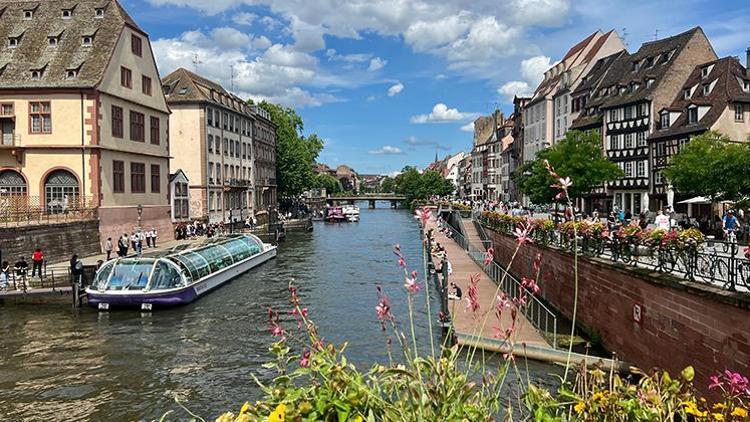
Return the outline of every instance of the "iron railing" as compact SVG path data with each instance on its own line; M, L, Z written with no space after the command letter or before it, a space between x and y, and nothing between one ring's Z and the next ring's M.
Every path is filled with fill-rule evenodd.
M490 278L511 300L525 296L528 300L526 306L521 308L521 312L527 319L553 347L557 348L557 315L538 298L525 288L517 278L493 260L488 266L484 265L486 249L482 250L473 245L460 233L453 227L443 220L439 220L440 224L450 232L452 237L469 255L475 263L477 263ZM489 240L483 237L480 231L480 238L483 245L489 245ZM463 224L459 218L459 224Z
M45 224L93 219L98 218L97 209L91 197L75 196L62 200L58 200L53 203L45 203L44 198L38 196L18 195L0 195L0 225L8 226L21 226L37 224Z
M531 235L535 243L567 251L571 254L577 252L584 257L605 259L628 267L648 269L660 273L668 274L681 279L708 285L730 291L750 292L750 262L736 242L721 241L708 238L699 246L681 248L670 246L648 246L634 243L617 236L603 237L580 236L576 239L558 230L540 231L535 230ZM477 224L510 236L514 229L513 224L502 227L491 227L481 216Z

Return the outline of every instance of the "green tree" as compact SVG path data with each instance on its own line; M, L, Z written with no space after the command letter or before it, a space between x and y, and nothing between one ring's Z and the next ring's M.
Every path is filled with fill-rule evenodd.
M431 170L420 173L414 166L408 166L403 169L401 173L393 179L393 192L406 196L407 200L411 201L415 199L425 199L431 196L438 195L446 195L454 192L454 187L452 183L446 179L438 172Z
M316 176L312 168L315 161L323 147L323 141L316 135L303 136L304 123L302 119L293 108L283 106L263 101L258 105L271 114L271 119L276 126L276 173L278 196L283 198L296 196L316 185Z
M328 174L321 173L316 175L315 187L320 188L325 188L327 194L331 195L342 192L343 188L340 181L334 177Z
M395 192L396 188L395 183L395 179L388 176L383 179L380 186L380 191L383 192L390 193Z
M561 177L569 177L573 183L569 190L571 197L579 197L605 182L612 181L624 175L621 169L614 163L603 156L599 131L568 131L564 139L553 146L538 152L536 160L525 163L516 171L515 178L518 184L519 190L528 196L532 202L539 204L547 204L555 202L555 197L557 190L551 187L556 181L549 173L544 162L546 159Z
M735 143L723 134L713 131L709 131L700 135L694 136L677 155L673 156L669 167L664 170L664 175L677 191L706 197L713 201L727 200L734 201L750 195L750 180L746 174L750 166L750 150L746 144Z

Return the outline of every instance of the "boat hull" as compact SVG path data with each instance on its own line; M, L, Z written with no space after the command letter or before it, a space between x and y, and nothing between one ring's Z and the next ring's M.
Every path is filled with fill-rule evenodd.
M87 290L87 301L90 306L98 309L127 308L153 309L173 307L187 304L217 288L236 277L276 256L276 247L267 250L221 270L199 281L184 287L161 292L99 292L95 290Z

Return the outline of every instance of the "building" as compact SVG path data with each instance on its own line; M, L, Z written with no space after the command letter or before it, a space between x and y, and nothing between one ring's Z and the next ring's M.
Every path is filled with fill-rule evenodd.
M676 211L692 214L710 215L710 208L699 213L690 206L678 203L693 196L688 193L674 192L673 199L677 204L668 204L668 192L671 188L661 173L668 166L671 157L679 152L682 147L689 142L691 137L709 130L717 131L738 142L746 142L750 133L750 76L746 68L734 57L727 57L704 63L695 67L670 105L656 111L659 118L655 129L648 138L651 179L649 193L656 208L662 208L668 205L674 205ZM747 53L747 59L750 60L750 48Z
M498 130L499 146L500 146L499 161L500 164L498 176L498 183L499 187L497 199L506 202L510 202L510 186L512 173L511 170L511 164L513 160L513 129L515 125L515 115L511 115L502 125Z
M385 176L381 175L371 174L364 174L360 176L360 190L363 192L380 192L381 184Z
M524 201L522 196L518 190L514 177L518 168L524 163L524 120L525 116L524 109L530 98L515 96L513 102L514 106L512 135L513 139L509 160L510 160L508 170L510 174L509 183L509 196L508 200L512 202L526 203L529 201Z
M496 176L499 171L499 141L497 137L497 127L503 123L503 115L501 111L497 110L490 116L480 116L474 122L473 147L471 153L472 168L471 183L471 198L476 200L489 199L495 199L497 188L497 181Z
M463 199L471 198L472 180L472 167L473 159L471 154L467 154L459 161L458 168L458 196Z
M47 213L66 213L76 208L92 208L98 211L100 237L115 238L140 226L156 228L165 240L172 237L168 195L169 151L168 122L169 110L158 84L159 76L148 36L128 14L116 0L81 0L73 1L50 0L41 2L3 2L0 6L0 39L4 40L0 53L0 126L2 133L0 152L0 195L19 199L31 211Z
M359 175L350 167L346 165L339 165L336 169L336 177L340 182L344 191L348 191L357 194L359 191L359 183L360 185Z
M175 223L187 222L191 220L190 205L190 195L189 180L184 172L180 168L176 172L169 175L169 185L170 201L172 222Z
M254 128L252 142L253 159L252 166L252 178L254 185L254 206L255 212L265 215L278 206L276 168L276 126L273 122L270 113L255 104L251 108L254 118Z
M446 161L446 167L443 176L448 180L455 186L457 192L459 192L460 184L461 168L460 164L463 159L467 156L463 151L448 157Z
M561 60L544 73L544 78L524 108L524 149L523 156L526 161L533 161L539 151L550 146L564 137L574 118L571 108L570 93L574 91L580 83L583 77L600 58L608 56L625 48L621 40L614 31L610 31L605 34L598 30L571 48Z
M604 152L608 158L618 164L625 173L624 177L607 185L607 195L614 202L598 203L599 209L611 209L611 205L636 214L649 209L649 151L647 139L659 127L653 117L672 104L695 67L717 59L714 49L699 26L681 34L656 41L644 43L637 52L631 55L623 54L612 64L613 68L604 76L597 93L603 100L598 108L603 116L602 135L604 143Z
M221 85L180 67L162 79L162 87L172 113L170 117L170 139L172 143L172 167L182 169L191 182L190 195L194 200L194 206L190 207L191 218L205 221L209 223L243 221L253 213L253 189L252 185L254 113L246 102L227 91Z

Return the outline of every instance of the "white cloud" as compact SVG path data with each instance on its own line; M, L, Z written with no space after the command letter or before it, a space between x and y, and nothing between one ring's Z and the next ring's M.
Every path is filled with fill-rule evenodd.
M228 27L220 27L212 29L211 33L212 41L217 43L217 46L223 49L240 49L249 46L252 40L252 37L236 29Z
M402 92L405 87L401 82L397 82L397 83L388 88L387 95L391 97L392 97Z
M426 123L445 123L466 120L475 117L478 113L471 113L461 112L455 108L448 108L444 103L437 103L429 114L424 114L412 116L410 120L413 123L421 124Z
M371 102L376 100L376 97L373 95L369 96L368 96L366 100L367 102Z
M388 62L388 61L379 57L375 57L370 60L368 68L369 71L376 71L384 67Z
M496 91L500 94L511 101L515 96L530 96L533 92L531 88L527 82L521 81L511 81L504 84Z
M423 139L420 139L414 136L408 136L404 141L404 143L413 147L422 146L428 146L438 150L449 150L451 147L443 145L436 141Z
M366 62L374 56L371 54L364 53L350 54L346 54L342 55L337 53L335 49L327 49L325 54L329 61L340 61L352 63L361 63Z
M401 149L400 148L388 145L386 145L377 150L372 150L368 151L368 154L375 155L398 155L403 153Z
M244 12L240 12L233 15L232 20L235 24L246 26L250 26L258 17L256 14Z
M515 95L526 96L531 95L544 77L544 72L548 70L552 65L550 57L539 55L523 60L520 65L520 73L523 79L522 81L510 81L502 85L497 91L501 95L511 101Z
M474 132L474 123L472 122L470 122L466 124L462 126L461 126L460 130L467 132Z

